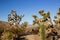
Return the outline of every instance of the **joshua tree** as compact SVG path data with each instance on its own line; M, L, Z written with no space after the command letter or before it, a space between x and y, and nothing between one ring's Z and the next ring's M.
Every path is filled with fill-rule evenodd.
M19 24L21 20L24 16L25 15L18 16L20 15L17 15L16 11L12 10L10 15L9 13L8 16L8 22L12 24Z
M40 10L42 11L39 11L39 13L42 17L43 15L43 18L39 18L35 15L32 16L34 17L33 24L38 24L40 27L39 31L41 32L39 32L42 39L42 40L46 40L46 36L45 33L46 29L46 25L44 25L44 21L45 22L50 19L50 13L49 12L45 13L44 14L44 10Z

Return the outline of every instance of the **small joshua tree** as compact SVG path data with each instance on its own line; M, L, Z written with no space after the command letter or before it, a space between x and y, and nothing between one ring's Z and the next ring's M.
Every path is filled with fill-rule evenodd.
M10 15L9 13L8 16L8 22L12 24L19 24L22 19L24 16L25 15L18 16L20 15L17 15L16 11L12 10Z

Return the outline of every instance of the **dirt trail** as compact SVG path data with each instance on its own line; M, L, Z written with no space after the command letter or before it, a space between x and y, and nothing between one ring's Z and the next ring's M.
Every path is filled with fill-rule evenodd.
M25 35L27 36L22 36L27 40L40 40L39 36L37 35Z

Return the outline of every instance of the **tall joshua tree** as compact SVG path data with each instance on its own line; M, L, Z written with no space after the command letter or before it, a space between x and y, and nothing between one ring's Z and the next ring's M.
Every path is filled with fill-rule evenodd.
M40 10L39 13L42 17L43 15L43 18L39 18L35 15L32 16L34 17L33 24L38 24L40 28L39 31L41 39L42 40L46 40L46 34L45 36L46 26L45 27L44 22L48 21L49 19L52 24L50 16L50 12L45 13L44 10ZM48 24L47 23L47 25L48 25Z
M24 16L25 15L18 16L20 15L17 15L16 11L12 10L10 15L9 13L8 16L8 22L12 24L19 24L22 19Z

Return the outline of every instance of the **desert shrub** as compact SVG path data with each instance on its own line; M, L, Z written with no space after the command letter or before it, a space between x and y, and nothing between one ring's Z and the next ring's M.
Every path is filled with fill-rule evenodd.
M28 25L28 22L25 22L21 24L21 29L25 31L23 32L25 32Z
M4 32L2 33L1 40L12 40L15 35L11 32L10 33L9 28L4 29Z
M18 36L22 34L24 31L22 28L18 27L16 28L12 27L11 29L10 27L10 31Z
M14 26L9 27L11 28L5 28L3 33L2 34L1 39L4 40L9 40L20 37L24 32L24 30L20 27L16 26L18 27Z

